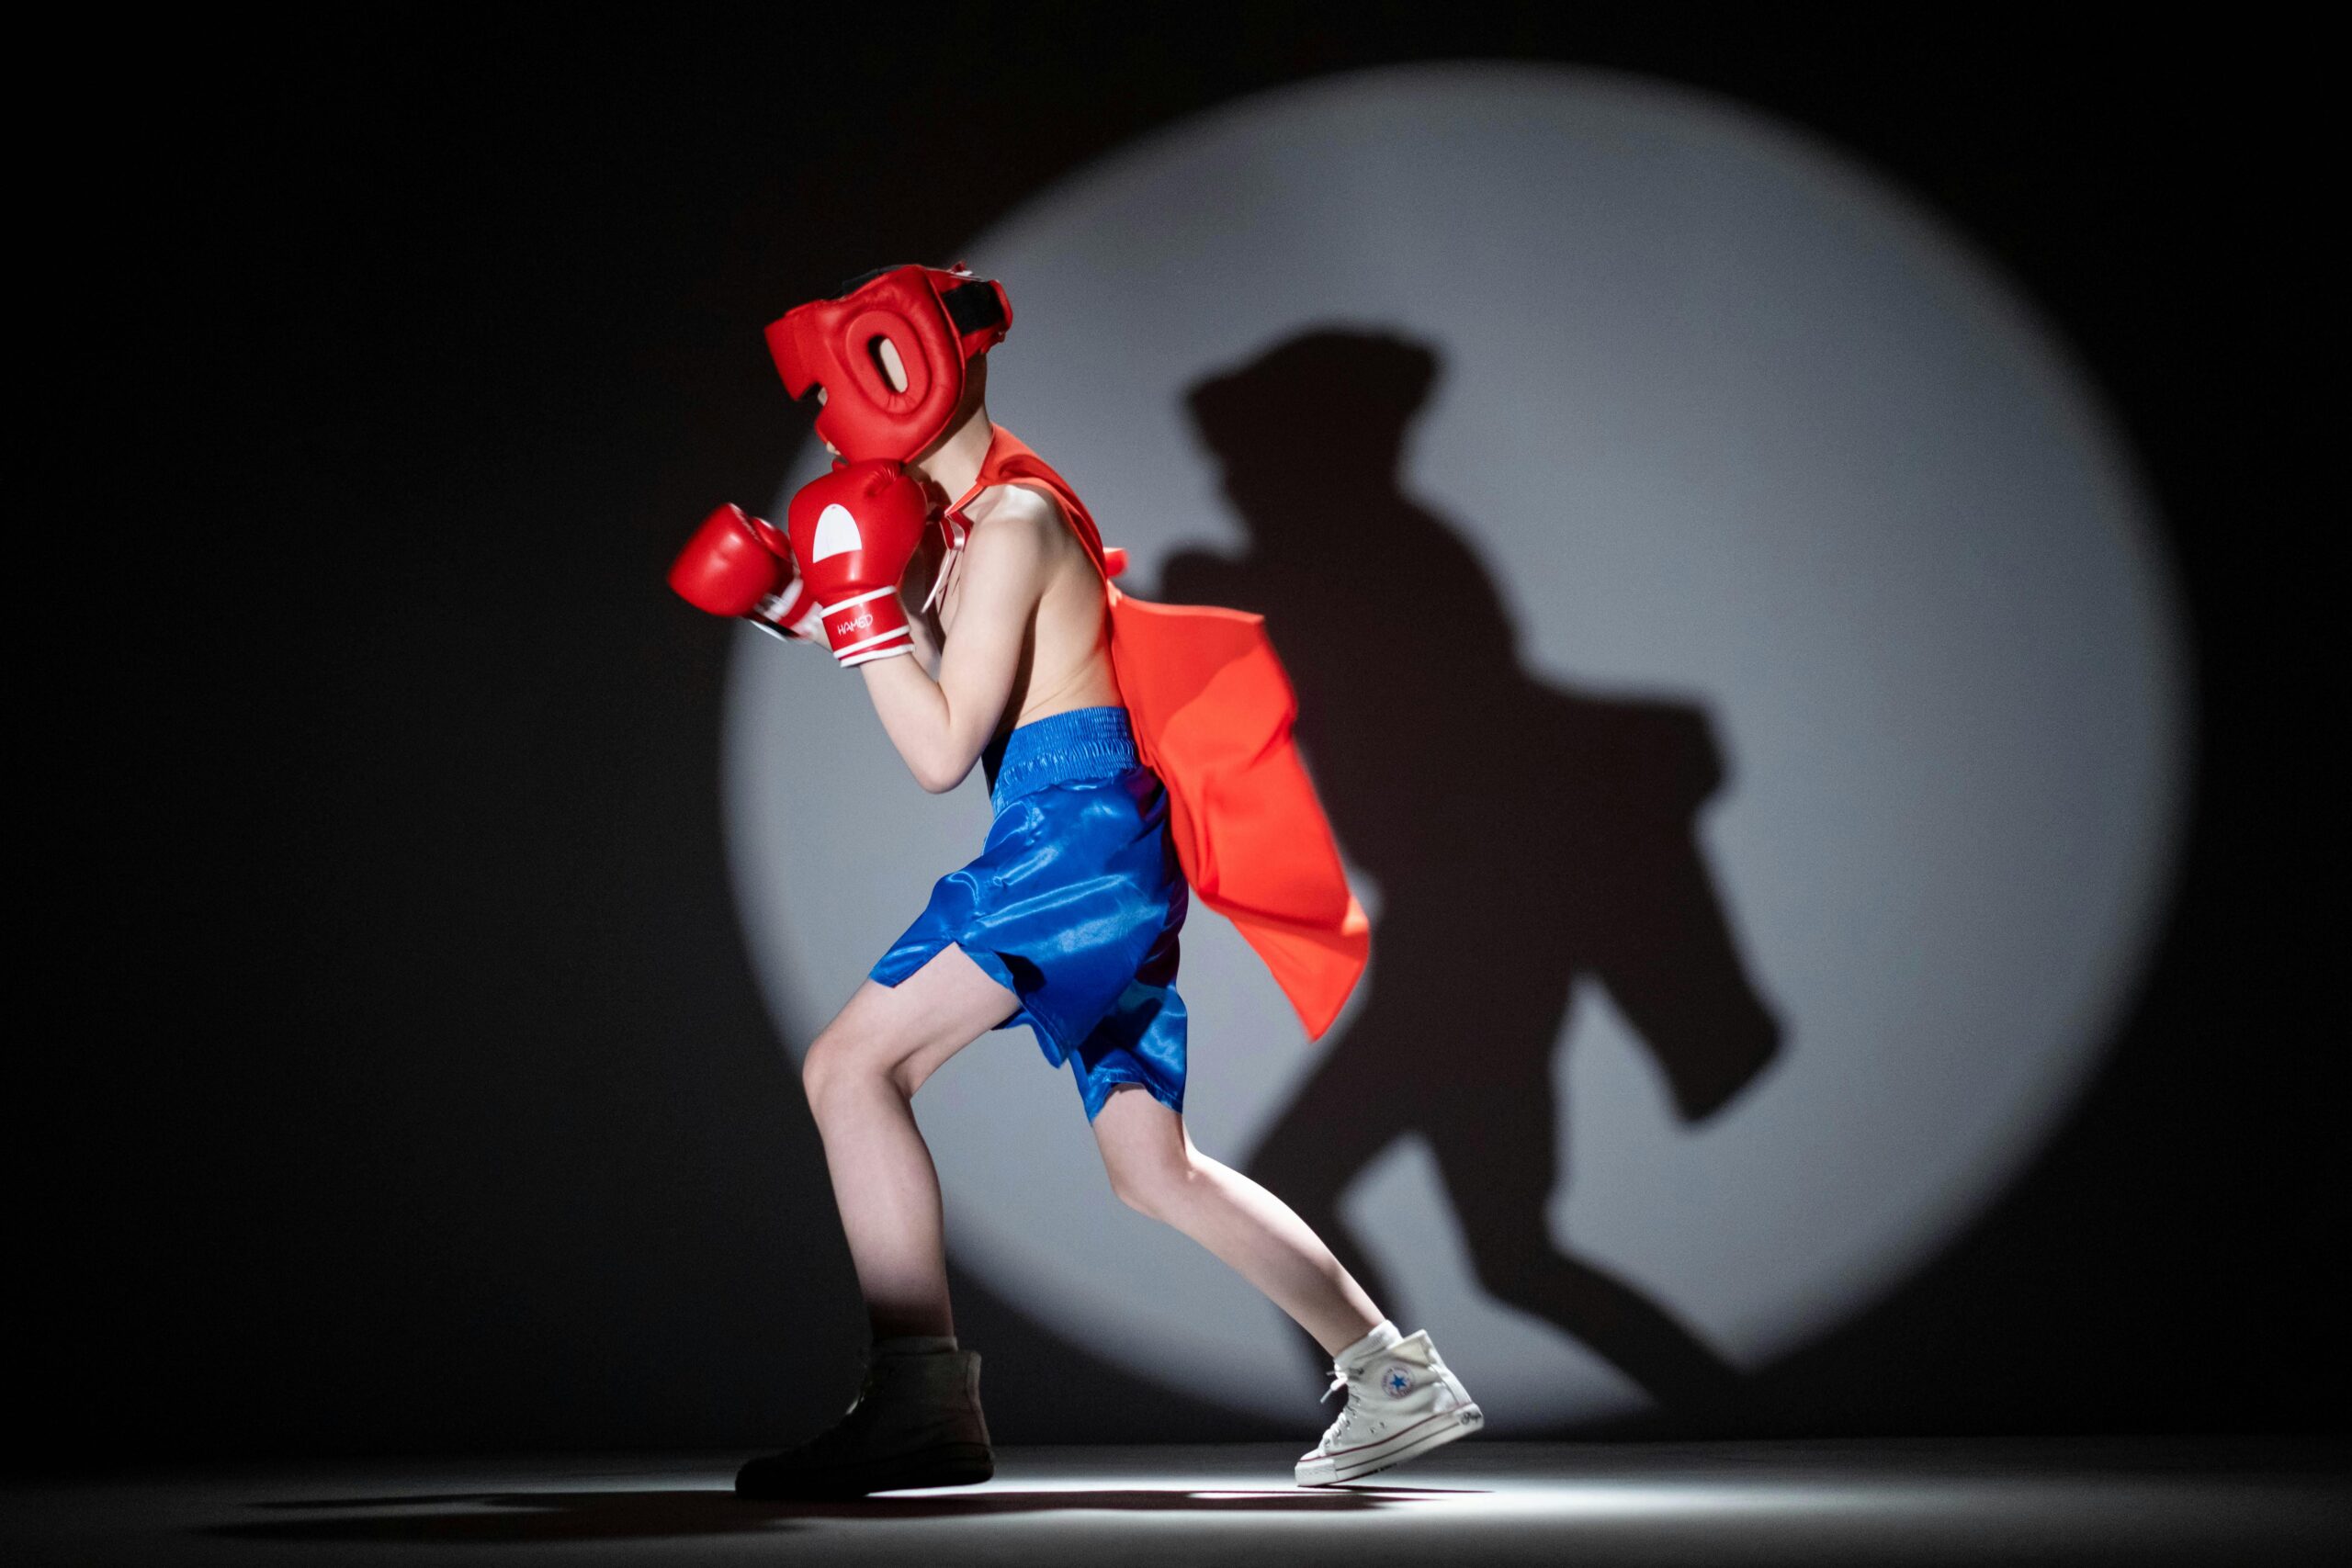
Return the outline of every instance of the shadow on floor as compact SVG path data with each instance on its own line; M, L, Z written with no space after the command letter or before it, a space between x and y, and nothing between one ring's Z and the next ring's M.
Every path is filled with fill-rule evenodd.
M1476 1494L1476 1489L1343 1487L1308 1490L1176 1489L1134 1488L978 1491L960 1495L888 1496L829 1502L759 1502L717 1489L458 1493L253 1504L257 1508L316 1513L351 1509L356 1517L269 1519L204 1527L198 1534L232 1540L321 1542L406 1541L469 1544L654 1540L774 1531L820 1519L893 1520L994 1517L1068 1511L1247 1514L1358 1514L1430 1496Z

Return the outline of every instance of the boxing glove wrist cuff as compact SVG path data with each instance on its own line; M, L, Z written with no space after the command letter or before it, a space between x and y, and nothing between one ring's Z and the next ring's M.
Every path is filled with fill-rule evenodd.
M837 660L845 665L901 649L910 642L911 633L895 584L868 590L824 606L821 615L830 645Z
M857 593L824 606L823 613L829 616L839 611L844 610L855 605L868 604L886 595L894 594L899 591L895 585L886 585Z
M822 611L808 590L805 581L795 575L781 589L760 601L745 616L751 623L786 641L814 641L822 637Z
M905 636L898 636L862 651L838 656L840 666L844 669L902 654L910 655L913 651L910 638Z
M882 630L842 646L834 649L837 658L845 660L854 656L883 647L895 641L911 641L911 632L909 626L903 624L896 627Z

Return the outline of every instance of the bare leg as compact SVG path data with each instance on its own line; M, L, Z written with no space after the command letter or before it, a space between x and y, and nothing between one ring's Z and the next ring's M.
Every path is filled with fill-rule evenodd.
M954 1333L944 1260L941 1199L936 1171L908 1102L925 1079L953 1055L1016 1010L1018 999L952 944L895 987L867 980L811 1044L803 1066L804 1086L820 1134L836 1201L876 1338Z
M1130 1207L1178 1228L1258 1288L1333 1355L1363 1337L1383 1320L1369 1296L1304 1220L1259 1183L1196 1150L1179 1114L1135 1085L1114 1090L1092 1124L1114 1190Z

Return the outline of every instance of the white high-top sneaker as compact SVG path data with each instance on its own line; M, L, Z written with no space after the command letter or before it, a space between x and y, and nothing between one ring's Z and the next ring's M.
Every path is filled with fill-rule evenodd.
M1334 1361L1334 1380L1325 1397L1345 1390L1345 1408L1327 1430L1317 1449L1298 1460L1295 1472L1301 1486L1335 1484L1387 1468L1481 1428L1484 1416L1455 1375L1443 1364L1424 1331L1401 1338L1392 1324L1385 1322Z
M738 1495L768 1499L853 1497L887 1490L971 1484L988 1481L993 1474L992 1450L977 1393L980 1359L977 1352L958 1348L918 1351L869 1350L859 1393L841 1421L814 1438L782 1453L753 1459L743 1465L735 1479Z

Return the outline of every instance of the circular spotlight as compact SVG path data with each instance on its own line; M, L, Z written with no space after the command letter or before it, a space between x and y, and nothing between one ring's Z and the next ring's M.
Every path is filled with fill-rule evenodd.
M1336 1190L1321 1216L1385 1276L1399 1324L1428 1328L1505 1431L1624 1410L1662 1387L1577 1290L1612 1291L1724 1364L1752 1369L1852 1314L1934 1253L2041 1144L2086 1079L2145 959L2176 852L2188 717L2177 609L2130 458L2063 343L1960 236L1849 155L1734 103L1657 83L1575 70L1461 65L1373 71L1265 95L1179 124L1082 170L958 251L1015 299L1020 324L993 358L990 409L1074 481L1149 598L1164 576L1257 596L1301 684L1303 737L1377 925L1368 986L1315 1046L1231 929L1196 908L1181 979L1193 1019L1189 1124L1204 1151ZM1275 1311L1201 1250L1112 1201L1069 1079L1012 1031L967 1049L919 1098L959 1260L1041 1322L1149 1379L1253 1411L1298 1416L1320 1388ZM729 847L749 944L779 1031L797 1052L986 829L979 778L943 801L911 783L859 690L825 659L744 632L732 666L726 737ZM1537 1183L1515 1215L1441 1174L1484 1168ZM1748 1068L1703 1083L1712 1038L1767 1027ZM1483 897L1443 874L1500 844L1526 851ZM1538 1028L1535 1092L1493 1099L1507 1054ZM1296 1129L1349 1151L1346 1170L1280 1158ZM1405 515L1442 547L1430 561L1390 552ZM1350 530L1368 490L1386 522ZM1319 364L1285 404L1285 366Z

